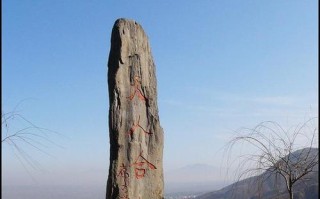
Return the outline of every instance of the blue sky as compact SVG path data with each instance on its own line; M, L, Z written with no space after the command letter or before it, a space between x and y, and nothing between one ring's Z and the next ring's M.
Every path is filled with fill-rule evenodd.
M4 0L2 6L2 112L10 112L22 100L27 99L20 104L18 109L23 116L40 126L59 132L61 136L50 134L50 139L64 147L60 148L48 143L45 151L55 156L51 158L25 145L25 150L39 162L43 170L35 170L26 165L36 181L31 180L29 175L13 154L12 148L4 144L2 148L3 184L34 184L39 182L50 185L62 183L71 184L84 182L94 184L106 182L109 157L108 120L107 63L110 45L111 29L116 18L131 18L141 24L149 37L156 66L158 85L158 100L161 124L165 133L164 163L165 171L197 163L217 165L222 161L218 151L237 128L244 127L252 127L260 122L268 120L277 121L285 126L303 122L307 117L318 116L318 2L314 0L304 1L267 0L263 1L214 1L210 0L158 1L104 1L100 0L84 1L80 0L56 1L35 0L31 1ZM13 130L21 125L17 118L11 125Z

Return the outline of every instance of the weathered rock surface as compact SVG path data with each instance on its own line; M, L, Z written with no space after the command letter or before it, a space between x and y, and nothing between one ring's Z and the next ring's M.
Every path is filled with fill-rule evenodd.
M155 71L155 67L147 37L141 26L132 20L118 19L115 23L112 31L111 44L108 65L108 84L110 105L109 110L110 157L110 163L106 197L108 199L163 199L163 167L162 163L163 151L163 131L160 125L157 102L157 84Z

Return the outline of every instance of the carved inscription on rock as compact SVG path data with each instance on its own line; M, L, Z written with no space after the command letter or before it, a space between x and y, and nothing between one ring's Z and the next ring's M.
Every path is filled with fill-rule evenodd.
M147 37L140 25L131 20L119 19L115 24L112 31L111 46L108 64L108 83L110 104L109 111L110 156L110 163L106 199L163 199L163 168L162 164L163 144L163 131L160 125L158 113L155 67Z

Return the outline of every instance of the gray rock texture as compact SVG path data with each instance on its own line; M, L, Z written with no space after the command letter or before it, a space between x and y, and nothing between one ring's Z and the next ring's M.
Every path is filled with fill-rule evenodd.
M157 83L156 79L155 66L147 36L141 26L133 20L121 19L117 19L112 30L111 45L108 64L108 84L110 105L109 110L110 159L110 163L106 197L108 199L163 199L163 165L162 161L163 153L163 130L160 125L157 102Z

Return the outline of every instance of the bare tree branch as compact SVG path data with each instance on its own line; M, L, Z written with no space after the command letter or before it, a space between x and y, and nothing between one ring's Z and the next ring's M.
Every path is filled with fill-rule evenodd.
M238 131L239 135L230 140L226 146L227 151L231 151L236 145L245 143L251 146L255 149L254 153L250 153L245 155L240 155L237 157L243 161L240 161L236 172L238 173L237 182L246 177L256 176L260 174L259 182L255 182L258 186L259 191L262 191L262 184L273 175L276 176L280 176L285 182L287 191L290 199L293 199L293 186L298 182L306 180L309 173L313 172L315 167L318 165L318 153L311 153L312 149L314 146L315 138L318 134L318 127L311 127L309 124L317 118L312 118L292 129L286 130L279 125L278 123L270 121L262 122L252 129L244 128ZM307 139L304 148L297 152L297 140L301 138ZM255 163L254 167L249 167L250 163ZM313 135L311 136L304 131L306 130ZM229 157L226 163L230 163Z
M47 152L48 146L53 145L62 148L63 147L54 142L51 137L53 135L64 136L57 132L44 128L40 127L36 125L32 122L16 111L17 107L21 104L22 101L16 105L13 111L5 113L2 113L2 130L4 130L2 136L2 144L6 143L10 147L13 149L14 154L18 160L30 175L30 172L28 166L36 170L42 170L40 164L23 148L28 147L33 150L40 152L48 156L53 157L50 153Z

